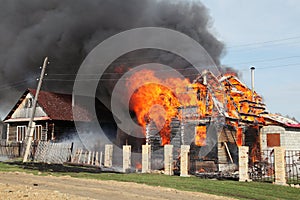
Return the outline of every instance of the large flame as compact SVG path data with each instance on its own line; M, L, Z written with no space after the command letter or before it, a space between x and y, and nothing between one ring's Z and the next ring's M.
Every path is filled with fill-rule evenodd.
M130 109L134 111L137 117L137 122L145 128L147 124L152 120L154 121L157 128L160 132L162 140L162 144L168 144L170 140L170 136L169 132L171 119L176 116L178 112L176 108L180 105L174 93L168 88L162 85L151 83L139 87L139 89L135 91L131 98L130 103Z
M165 78L164 80L160 79L156 76L154 71L144 69L139 71L132 75L126 83L126 86L129 92L134 94L131 96L129 108L135 112L139 124L146 129L146 125L152 120L155 124L160 133L162 140L162 145L170 143L170 123L173 117L179 117L178 107L182 106L199 105L199 111L203 116L205 113L204 104L197 99L197 95L193 95L196 93L187 93L187 87L192 85L188 79L172 78ZM194 84L195 86L200 84ZM204 93L204 90L200 92ZM140 87L138 86L143 85Z
M221 79L216 81L220 83L223 88L223 90L213 86L209 89L206 83L199 81L192 83L187 79L175 78L169 77L159 78L154 71L147 69L143 69L131 75L126 82L126 87L129 94L133 94L130 100L130 110L134 111L138 124L144 128L144 134L146 134L146 126L150 121L154 122L158 130L160 130L160 134L162 141L162 145L170 143L170 124L173 118L177 117L182 120L188 117L199 119L213 115L213 108L214 104L212 100L213 96L219 101L226 106L227 115L231 118L235 119L234 123L228 119L227 123L236 128L236 140L238 146L242 145L242 130L239 125L238 121L245 121L263 123L263 118L258 115L263 111L262 98L255 93L253 94L251 90L243 84L235 77L231 75L224 75ZM205 145L206 131L205 125L196 127L195 144L199 146ZM179 108L189 109L192 114L186 115L182 112L179 112Z
M258 122L262 123L264 122L263 118L259 117L259 114L263 112L264 108L263 104L262 103L262 99L256 92L252 93L252 91L242 83L235 77L231 75L226 74L227 78L222 83L224 87L225 93L226 91L227 103L226 101L227 107L227 111L230 117L242 120L245 120L253 122Z

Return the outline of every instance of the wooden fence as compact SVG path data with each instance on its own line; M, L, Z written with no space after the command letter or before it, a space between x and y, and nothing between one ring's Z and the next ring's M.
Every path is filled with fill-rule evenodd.
M73 156L72 155L71 163L74 164L82 165L95 166L101 167L102 163L102 152L90 151L85 151L81 149L77 149Z
M47 141L42 141L36 142L37 141L33 142L32 143L30 155L30 160L32 160L38 162L52 163L59 164L70 161L71 159L72 148L72 144L70 143L55 143ZM0 141L0 156L2 157L11 158L22 157L25 143L17 142L9 142L1 140Z
M24 144L19 142L8 142L5 140L0 140L0 156L6 157L9 158L13 158L22 156L22 151Z

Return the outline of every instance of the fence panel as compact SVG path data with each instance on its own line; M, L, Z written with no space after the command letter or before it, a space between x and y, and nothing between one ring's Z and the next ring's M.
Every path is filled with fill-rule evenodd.
M287 150L285 153L285 161L286 175L286 179L288 184L300 184L300 150Z
M8 142L4 140L1 140L0 143L0 156L9 158L13 158L22 156L22 152L23 146L25 144L18 142Z
M249 158L249 177L254 181L270 182L274 182L275 180L274 161L274 150L262 150L260 160L258 160L252 161L252 158Z
M68 161L69 160L71 156L71 152L72 144L60 143L56 143L40 141L37 146L34 155L34 161L41 162L50 163L61 164Z
M85 151L81 149L77 149L73 156L72 155L71 163L80 165L84 165L97 166L101 167L102 159L102 152L97 152Z

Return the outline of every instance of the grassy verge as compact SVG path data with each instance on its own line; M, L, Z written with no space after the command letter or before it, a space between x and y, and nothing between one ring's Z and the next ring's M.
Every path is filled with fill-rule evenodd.
M37 174L42 171L41 175L45 175L50 174L58 176L64 175L68 175L72 177L105 180L111 180L140 183L155 186L174 188L180 190L199 192L232 197L240 199L300 199L300 189L275 185L268 183L251 182L247 183L235 181L225 181L202 179L195 177L186 178L175 176L169 176L157 174L125 174L103 173L97 173L93 171L88 172L83 169L83 171L75 167L60 166L65 170L52 170L60 167L51 168L44 166L43 168L39 167L35 168L29 167L34 165L25 166L18 163L14 164L0 163L0 171L8 172L9 171L19 171Z

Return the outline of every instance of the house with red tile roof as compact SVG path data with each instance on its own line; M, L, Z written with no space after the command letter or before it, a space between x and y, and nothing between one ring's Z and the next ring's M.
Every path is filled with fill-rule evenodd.
M44 141L53 140L57 140L61 139L67 135L65 134L72 134L76 133L76 130L73 117L72 100L72 95L68 94L64 94L56 93L45 91L40 91L37 103L36 112L34 118L36 125L33 138L35 140L40 140ZM25 141L26 133L32 110L33 102L34 97L37 91L33 89L27 89L19 99L15 105L5 118L4 121L7 125L6 141L15 141L20 142ZM83 107L75 105L77 114L76 120L82 122L88 122L92 121L92 118L87 110Z

